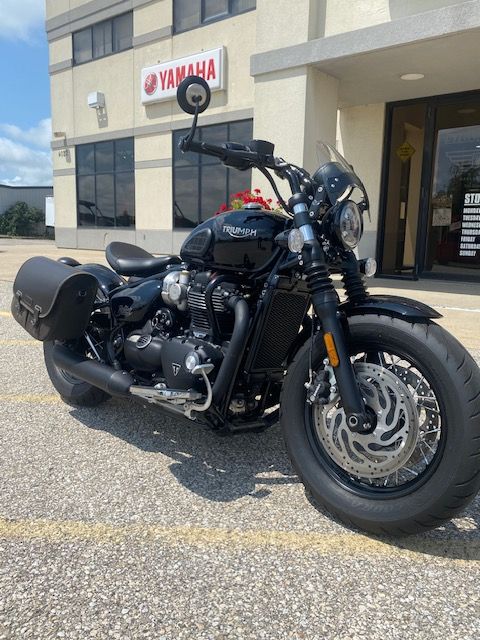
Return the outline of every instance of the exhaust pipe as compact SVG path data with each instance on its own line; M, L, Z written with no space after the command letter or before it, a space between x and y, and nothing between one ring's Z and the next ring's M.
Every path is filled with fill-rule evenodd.
M239 296L233 296L227 303L228 307L234 311L234 327L229 347L218 372L213 388L213 402L218 405L225 396L229 386L231 384L244 350L249 328L249 308L246 300Z
M128 372L115 369L109 366L74 353L63 345L57 344L53 346L52 357L56 366L75 377L96 387L103 390L110 395L126 397L130 395L130 387L134 384L134 380Z

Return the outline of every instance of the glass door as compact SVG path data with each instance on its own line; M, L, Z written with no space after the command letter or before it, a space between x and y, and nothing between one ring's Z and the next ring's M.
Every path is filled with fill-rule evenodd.
M468 280L480 279L480 92L439 96L388 105L387 132L382 187L382 217L379 227L380 238L379 253L381 273L394 276L464 278Z
M382 270L384 274L413 276L415 271L417 240L417 232L419 223L422 165L423 160L427 103L419 103L393 107L391 117L388 166L385 188L386 192L385 211L383 225L383 233Z
M468 103L461 102L437 107L435 126L434 147L431 187L427 225L427 235L423 275L470 276L480 275L480 101Z

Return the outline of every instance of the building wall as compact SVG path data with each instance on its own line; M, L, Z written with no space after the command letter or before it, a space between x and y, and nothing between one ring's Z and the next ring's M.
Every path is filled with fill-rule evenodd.
M187 232L172 232L172 130L189 126L191 121L180 109L174 100L142 106L140 91L140 73L144 67L222 46L226 47L226 90L213 93L208 115L199 118L199 123L211 124L253 117L254 83L249 73L249 60L255 49L256 29L256 12L252 11L170 37L172 18L172 0L160 0L134 8L134 47L129 50L77 66L69 66L51 75L53 130L66 133L67 152L62 147L64 141L57 142L53 151L56 206L56 239L60 246L102 248L112 240L121 239L139 243L148 250L166 254L177 250ZM76 227L75 144L135 135L136 230L106 229L97 232ZM50 67L54 69L73 58L72 37L70 33L50 42ZM93 91L100 91L105 94L106 108L99 119L95 110L87 106L87 94ZM47 20L54 19L65 10L66 3L47 0ZM90 3L70 0L70 9L86 6ZM98 20L91 16L92 24Z
M378 225L386 102L479 88L475 56L469 55L478 45L477 30L480 24L480 0L355 0L257 0L256 10L172 36L173 0L47 0L47 29L49 33L53 128L58 134L53 143L57 236L59 246L101 248L114 238L133 242L158 253L176 252L186 232L172 229L172 130L188 127L192 119L181 112L174 100L143 106L141 102L140 72L142 68L224 45L227 58L226 90L214 93L208 112L200 117L199 125L254 118L254 137L275 141L277 154L310 170L315 169L317 141L336 143L365 183L370 197L371 219L365 218L365 234L360 249L360 256L375 255ZM76 211L75 144L125 137L135 137L136 229L77 229ZM133 10L134 46L130 50L74 67L71 31L128 10ZM101 117L87 105L87 94L92 91L104 92L107 106ZM425 85L401 82L401 73L416 71L417 62L426 73ZM273 195L263 177L254 172L253 183ZM445 46L461 53L457 56L445 56ZM285 183L279 184L283 196L289 196ZM413 235L406 249L413 256Z
M0 215L4 213L10 206L18 202L25 202L30 206L40 209L45 213L45 198L53 194L53 187L12 187L4 185L0 185Z

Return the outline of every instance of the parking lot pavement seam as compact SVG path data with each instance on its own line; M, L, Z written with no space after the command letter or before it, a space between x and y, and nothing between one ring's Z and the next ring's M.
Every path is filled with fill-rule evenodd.
M27 519L20 520L0 518L0 539L38 540L50 543L72 541L119 545L127 543L147 544L162 543L172 547L184 545L199 548L222 547L234 550L245 549L281 549L294 552L312 552L318 555L337 555L355 557L398 557L419 561L430 561L433 554L451 562L465 562L480 559L480 542L429 538L423 537L409 539L405 541L385 541L356 533L320 533L299 531L208 528L195 526L166 526L142 524L120 525L94 522L41 520Z

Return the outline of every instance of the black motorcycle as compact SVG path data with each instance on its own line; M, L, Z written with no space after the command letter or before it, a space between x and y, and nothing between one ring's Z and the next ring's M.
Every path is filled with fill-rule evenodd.
M353 252L362 237L362 219L369 206L366 190L352 168L334 148L322 144L320 166L313 174L274 155L274 144L254 139L247 147L230 141L218 146L194 140L198 115L209 106L210 90L202 78L190 76L179 85L177 99L182 109L195 117L189 134L181 139L180 149L213 156L239 171L255 167L268 179L284 212L264 211L254 203L213 217L196 227L184 242L179 256L156 257L133 245L113 241L105 252L112 270L97 264L81 265L70 257L54 261L38 256L23 264L14 283L13 316L31 335L44 342L44 355L49 378L66 403L93 407L113 396L133 397L223 432L258 431L280 421L291 461L312 498L346 523L374 533L408 534L434 528L457 514L472 500L480 486L480 372L472 358L456 340L432 320L441 316L424 304L401 297L368 295L363 277L374 272L373 260L358 261ZM282 199L271 173L288 181L292 194L287 203ZM345 297L342 302L329 275L341 273Z

